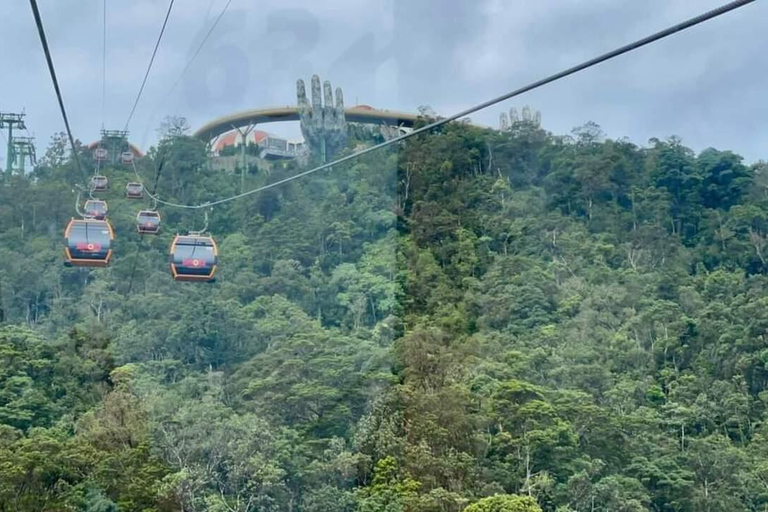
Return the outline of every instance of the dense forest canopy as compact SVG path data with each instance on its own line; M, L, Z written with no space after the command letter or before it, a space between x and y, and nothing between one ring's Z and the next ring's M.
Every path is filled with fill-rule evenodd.
M208 229L220 244L221 266L216 284L174 283L168 272L168 249L173 233L202 228L203 213L165 208L160 236L138 236L134 216L145 203L125 199L122 189L136 178L128 167L110 167L109 216L117 235L114 263L105 269L64 268L62 229L74 212L73 186L93 172L91 156L83 149L81 173L61 137L55 137L33 174L6 178L0 199L0 511L83 511L506 512L768 511L768 183L768 165L747 165L733 152L708 149L696 154L676 138L650 140L646 147L608 138L592 123L559 137L525 121L502 133L458 122L404 144L212 210ZM199 204L239 191L240 176L211 170L204 144L182 133L169 133L137 163L145 179L164 199ZM300 171L296 162L250 173L247 184L254 187ZM370 143L362 134L347 149Z

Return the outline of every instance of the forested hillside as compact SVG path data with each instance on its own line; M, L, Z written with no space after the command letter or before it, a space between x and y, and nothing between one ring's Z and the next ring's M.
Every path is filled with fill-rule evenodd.
M150 203L125 199L124 184L135 179L131 168L106 168L112 186L106 195L117 238L113 265L97 270L64 268L62 230L74 211L74 186L93 172L91 156L84 150L82 174L58 136L32 175L11 177L0 189L0 511L429 512L727 512L768 510L768 180L768 165L745 165L737 154L711 149L695 154L676 138L652 140L645 146L607 138L591 123L563 137L521 121L504 133L457 122L398 146L212 210L209 231L219 242L221 261L216 284L174 283L168 272L168 248L174 233L202 228L203 212L164 208L161 235L140 237L135 230L135 213ZM138 164L146 182L166 200L197 204L239 192L240 176L210 170L204 144L172 129ZM253 171L246 179L251 188L301 171L291 162L284 169ZM370 142L362 129L348 149Z

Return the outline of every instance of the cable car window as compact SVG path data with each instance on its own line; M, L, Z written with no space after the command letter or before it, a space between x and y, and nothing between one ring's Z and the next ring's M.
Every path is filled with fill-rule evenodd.
M70 231L70 239L75 240L78 245L82 242L87 244L92 243L98 246L109 246L111 239L110 233L105 224L99 223L90 223L83 221L80 222L76 221L73 225Z
M139 233L156 234L159 230L161 219L159 213L155 211L140 211L137 215L137 229Z
M205 264L200 266L209 266L215 263L216 257L213 245L210 241L192 240L181 240L176 243L174 254L174 262L186 266L198 266L193 264L196 260Z
M145 221L156 222L160 217L158 213L157 212L149 211L143 211L138 214L138 219L140 222Z
M84 208L86 216L95 218L96 219L101 220L105 219L108 212L108 207L106 202L102 201L88 200L85 204Z
M95 148L93 155L95 160L97 160L102 161L107 159L109 155L108 150L104 148L97 148L96 150Z
M108 185L108 179L104 176L94 176L91 180L91 185L93 190L102 191L107 189Z
M129 198L138 198L143 197L143 185L140 183L131 182L126 185L126 193Z

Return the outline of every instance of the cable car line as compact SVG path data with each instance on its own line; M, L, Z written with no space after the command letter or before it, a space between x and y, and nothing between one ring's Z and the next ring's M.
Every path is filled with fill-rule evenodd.
M106 68L107 62L106 58L107 50L107 1L103 0L102 5L102 86L101 119L101 130L104 131L106 110ZM101 170L102 158L96 158L96 164L93 177L91 179L91 185L89 191L90 200L95 200L93 193L96 189L95 182L101 175ZM96 150L100 153L102 140L100 139ZM86 205L89 203L86 200Z
M65 264L69 266L106 267L110 263L114 238L114 231L110 223L106 219L106 204L102 201L95 201L104 207L103 218L99 219L86 212L80 212L79 201L80 193L77 194L76 212L83 218L79 219L71 218L63 234L66 240L65 255ZM74 159L81 175L87 180L88 176L84 171L71 129L44 28L36 0L30 0L30 4L60 109L65 125ZM212 247L213 259L194 260L195 270L204 270L210 268L209 274L203 275L199 273L193 276L181 276L175 272L176 267L172 266L175 280L203 280L212 281L213 275L217 267L217 252L215 243L212 238L206 237L202 242L208 243ZM165 20L140 90L128 121L133 114L138 103L168 19L174 0L171 0ZM91 198L98 184L93 181L89 192ZM156 187L162 168L161 164L155 182ZM106 178L102 176L105 190L107 185ZM135 171L135 162L131 159ZM203 265L202 269L196 267ZM182 265L186 265L185 260Z
M209 30L206 34L194 53L185 66L176 82L172 85L169 95L178 84L189 69L211 35L227 11L233 0L228 0L222 9Z
M74 140L66 110L64 104L55 69L37 3L37 0L30 0L30 4L33 12L37 29L46 59L49 71L57 98L59 106L68 136L72 153L79 171L87 180L87 176L81 163L77 149Z
M138 258L139 250L143 243L143 238L147 230L141 230L139 243L136 251L129 281L129 284L126 296L131 294L132 289L132 285L134 281ZM164 152L160 161L155 177L155 181L152 194L147 193L151 197L156 191L166 158L167 152ZM157 201L153 199L155 209L157 205ZM136 171L135 162L132 162L134 169ZM137 216L137 222L138 222L141 211ZM146 192L146 186L145 188L142 182L142 186ZM155 232L155 233L156 234L159 230L159 226Z
M135 112L144 89L161 41L167 25L175 0L170 0L170 2L158 37L141 85L127 120L125 124L124 131L127 131L130 122Z
M233 0L228 0L214 21L211 27L202 40L176 80L153 112L152 116L147 123L147 128L142 138L142 147L146 140L147 134L159 110L167 104L168 100L176 88L190 68L195 60L223 17ZM209 16L206 15L206 22ZM209 6L209 12L212 3Z
M147 195L157 204L192 210L207 208L226 203L299 179L303 177L353 160L457 120L501 102L539 88L638 49L755 2L755 0L736 0L665 29L522 87L459 112L446 118L442 118L394 138L313 168L236 195L195 205L188 205L161 200L155 195L165 157L161 161L156 174L153 192L147 191ZM114 232L106 217L106 202L93 199L93 192L107 188L106 177L96 175L92 180L90 192L92 200L86 202L85 213L80 213L79 194L76 209L83 219L71 219L65 231L66 245L65 251L67 264L78 266L107 266L111 260ZM218 266L218 248L212 237L191 230L187 235L176 235L171 246L171 272L175 281L201 281L212 282ZM74 159L81 174L85 174L74 140L36 0L30 0L38 32L67 132ZM126 123L126 130L135 112L145 86L170 16L174 0L170 1L162 28L138 93ZM231 3L229 0L174 86L179 83ZM128 291L131 292L137 264L140 241L131 274ZM146 190L134 159L130 159L131 164L142 188ZM106 46L104 45L103 88L105 93ZM104 179L103 188L96 188L96 177ZM106 45L106 23L103 40Z
M101 128L104 130L106 97L106 50L107 30L106 25L107 21L106 10L106 0L103 0L103 18L102 47L102 99L101 122Z
M504 101L539 88L648 45L754 2L756 0L736 0L628 44L507 93L421 127L410 132L322 165L272 183L226 198L195 205L189 205L160 200L150 194L151 198L166 206L185 209L200 209L222 204L264 191L349 161L403 141L407 139L434 129ZM140 183L141 178L134 164L134 170Z

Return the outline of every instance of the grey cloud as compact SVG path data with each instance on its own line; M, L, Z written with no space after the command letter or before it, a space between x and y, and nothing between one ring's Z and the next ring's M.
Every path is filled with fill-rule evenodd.
M295 79L317 73L344 89L349 105L357 101L384 108L412 110L425 103L444 115L506 91L716 5L721 1L552 0L539 2L496 0L397 0L313 2L233 0L231 8L185 78L166 103L161 101L225 1L221 0L178 1L132 128L135 142L151 143L156 125L168 114L186 115L193 127L235 110L293 103ZM591 119L601 124L609 135L644 143L649 137L676 134L697 150L710 146L733 149L751 160L767 157L762 141L768 138L766 88L768 80L768 32L764 28L768 5L759 3L658 44L473 116L474 121L495 127L499 111L528 103L542 111L544 127L560 134ZM101 122L101 20L100 1L40 1L76 136L86 141L97 137ZM0 59L14 68L19 79L1 82L0 107L9 111L26 106L30 129L36 132L42 146L62 126L27 2L13 1L0 6L4 19L19 20L0 35ZM130 2L109 2L108 127L121 127L138 87L167 4L164 0L138 0Z

